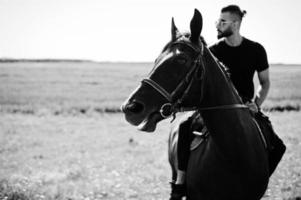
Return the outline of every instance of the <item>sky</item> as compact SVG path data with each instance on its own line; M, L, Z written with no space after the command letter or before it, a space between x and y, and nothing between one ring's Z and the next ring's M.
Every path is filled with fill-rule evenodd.
M0 58L18 58L41 59L45 58L56 59L86 59L100 61L152 62L160 53L163 47L171 39L171 18L174 17L176 25L180 31L189 30L189 24L196 7L203 15L203 26L202 35L209 45L217 42L215 22L219 17L221 8L230 4L236 4L248 12L241 25L241 34L246 37L262 44L266 49L270 63L301 64L301 0L295 0L166 0L0 0Z

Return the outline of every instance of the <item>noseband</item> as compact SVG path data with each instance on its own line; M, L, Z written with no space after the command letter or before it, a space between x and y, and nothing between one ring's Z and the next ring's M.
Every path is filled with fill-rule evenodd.
M181 105L188 93L191 87L193 82L196 78L198 70L202 69L201 77L199 78L202 82L205 74L205 69L203 59L202 60L204 49L204 43L199 47L194 46L190 43L183 41L177 41L172 44L183 44L189 47L194 50L198 54L196 58L193 62L193 65L190 70L186 75L184 79L180 82L174 90L170 93L157 83L153 80L149 78L142 79L142 83L146 84L152 87L166 99L168 102L162 105L159 111L163 118L167 118L172 115L175 117L176 112L196 110L201 110L199 111L206 110L224 109L239 108L248 108L246 105L240 104L225 105L219 106L201 108L195 107L185 107ZM176 99L175 98L178 94L178 93L186 84L187 86L180 98ZM203 96L203 89L201 89L201 100Z

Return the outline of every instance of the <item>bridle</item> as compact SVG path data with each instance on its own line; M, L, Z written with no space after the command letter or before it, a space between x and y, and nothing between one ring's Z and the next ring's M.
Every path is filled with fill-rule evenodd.
M197 78L198 70L202 70L201 77L199 78L202 83L205 73L204 63L202 58L204 53L204 46L203 42L200 46L196 46L189 42L186 42L182 40L178 41L172 43L172 45L177 44L182 44L192 49L197 53L197 58L193 61L193 65L185 77L170 94L168 91L167 91L155 81L149 78L145 78L142 80L142 84L146 84L150 86L163 96L168 102L162 105L159 111L163 118L167 118L173 115L175 118L175 113L179 112L197 110L201 111L221 109L245 108L249 108L243 104L234 104L217 106L209 107L185 107L181 105L186 97L195 79ZM179 92L186 84L187 86L180 97L181 98L176 98ZM203 97L203 87L201 90L201 101ZM202 88L204 84L201 83Z

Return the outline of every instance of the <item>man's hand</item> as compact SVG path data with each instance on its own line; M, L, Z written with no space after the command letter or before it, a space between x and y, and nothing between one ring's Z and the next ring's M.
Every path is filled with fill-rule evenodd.
M259 110L258 106L253 102L247 102L246 104L249 108L252 113L257 113Z

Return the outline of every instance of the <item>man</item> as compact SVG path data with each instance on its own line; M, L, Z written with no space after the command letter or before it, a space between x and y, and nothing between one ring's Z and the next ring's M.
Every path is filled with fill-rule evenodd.
M269 70L269 66L265 49L261 44L250 40L244 37L240 33L240 29L243 17L245 16L246 12L241 10L237 5L230 5L221 9L220 17L216 24L218 34L217 36L220 40L209 48L217 59L225 65L230 75L230 77L242 100L249 108L254 115L263 132L268 132L269 156L269 165L270 175L273 173L277 165L281 159L284 153L286 148L282 141L274 132L268 118L260 111L260 107L266 98L270 87ZM177 178L174 184L172 182L172 191L170 200L179 200L186 195L185 176L185 172L187 167L189 154L189 149L191 138L191 133L186 133L193 131L191 128L194 120L191 118L181 124L179 128L178 151L178 163L179 169L177 172ZM256 71L257 73L259 82L259 86L255 96L253 78Z
M211 52L228 68L230 75L232 81L244 103L246 103L255 114L267 96L270 85L268 64L266 52L263 46L240 35L240 30L242 19L246 13L246 11L242 11L237 5L230 5L221 9L220 19L216 22L216 26L218 34L218 39L224 38L217 43L210 47ZM253 78L255 71L257 71L259 82L259 87L253 102L254 90Z
M242 11L237 5L230 5L222 8L219 20L216 22L216 26L218 34L218 39L222 39L210 47L211 52L226 66L230 74L230 77L242 100L249 108L254 115L257 122L265 136L267 141L269 154L269 170L271 175L280 161L286 149L286 148L281 139L276 135L268 118L261 112L260 107L266 98L270 87L269 72L269 66L266 52L263 46L240 35L240 29L242 20L246 13L246 11ZM254 87L253 78L256 71L259 82L259 86L255 95L254 94Z

